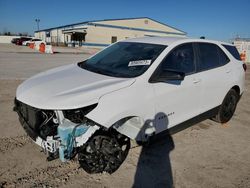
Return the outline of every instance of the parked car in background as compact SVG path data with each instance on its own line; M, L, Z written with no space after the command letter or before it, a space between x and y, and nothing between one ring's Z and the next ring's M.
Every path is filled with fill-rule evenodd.
M31 37L22 37L16 40L16 45L23 45L21 44L25 41L28 41L32 39Z
M17 40L21 38L13 38L11 41L11 43L16 44Z
M232 118L239 100L244 91L244 86L246 66L240 59L239 54L232 44L216 41L197 39L166 37L143 37L117 42L97 54L82 62L56 68L34 76L23 83L17 89L14 109L18 114L22 125L31 138L49 154L49 160L59 158L64 162L70 160L78 154L78 159L81 167L89 173L99 173L105 171L109 173L116 171L125 159L130 149L130 139L140 142L147 142L150 137L158 135L164 131L168 131L190 121L195 122L210 118L221 123L226 123Z
M34 43L39 44L37 43L42 43L46 44L46 42L41 40L42 39L30 39L32 40L24 41L23 41L22 45L27 46L31 45L30 44L30 43Z

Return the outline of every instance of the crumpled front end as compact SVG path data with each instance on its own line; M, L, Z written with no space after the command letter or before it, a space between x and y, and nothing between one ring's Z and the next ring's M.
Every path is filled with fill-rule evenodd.
M18 113L20 122L23 127L27 133L35 142L37 144L42 147L44 151L48 154L48 160L52 160L59 157L63 162L71 159L76 153L77 148L85 144L88 140L100 127L90 120L84 116L98 105L96 104L79 109L60 111L62 110L44 110L35 108L21 102L15 99L15 105L14 110Z

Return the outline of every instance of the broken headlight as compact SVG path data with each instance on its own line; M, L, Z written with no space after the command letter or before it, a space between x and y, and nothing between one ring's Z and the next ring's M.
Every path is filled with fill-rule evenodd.
M86 107L76 109L68 110L63 110L64 117L76 124L82 123L86 121L85 115L86 115L91 111L97 106L97 103Z

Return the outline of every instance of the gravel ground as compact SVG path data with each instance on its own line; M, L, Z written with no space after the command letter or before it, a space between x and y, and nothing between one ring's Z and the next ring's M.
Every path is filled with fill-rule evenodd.
M172 181L175 187L187 188L214 187L237 188L246 188L250 187L250 90L250 71L247 72L246 90L241 100L238 105L237 110L232 120L227 125L222 125L209 120L204 121L180 132L165 138L161 142L153 144L147 147L136 147L130 150L128 157L123 164L114 174L110 175L105 173L90 175L80 169L76 159L67 163L62 163L58 160L47 162L46 157L41 151L26 135L19 123L17 116L12 110L16 87L26 78L41 71L57 66L79 61L86 58L83 54L79 55L67 54L56 54L52 55L19 53L6 53L2 51L0 46L0 138L0 187L115 187L167 187Z
M68 64L76 63L82 61L90 56L89 54L68 54L60 53L52 54L30 53L14 53L16 52L10 53L2 52L1 49L1 44L0 46L0 79L6 79L6 80L10 79L14 80L19 79L26 79L38 73L46 70L52 68ZM18 46L18 47L27 48L27 47Z

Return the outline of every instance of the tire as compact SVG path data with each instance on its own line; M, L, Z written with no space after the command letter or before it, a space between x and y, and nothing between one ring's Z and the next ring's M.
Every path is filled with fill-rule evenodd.
M225 123L229 121L233 116L236 109L237 104L239 99L239 95L234 89L230 89L226 96L225 97L223 101L221 106L220 107L217 115L213 118L211 119L213 120L220 123Z
M129 138L119 134L115 135L104 133L98 133L100 134L96 134L91 138L90 138L88 142L79 148L78 153L78 158L80 165L86 172L91 173L89 174L96 173L107 172L111 174L117 170L126 158L128 154L130 147L130 140Z

